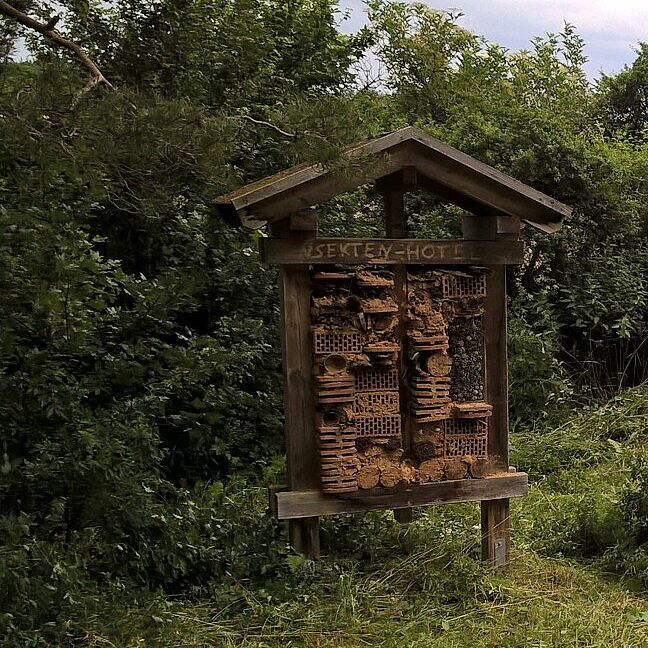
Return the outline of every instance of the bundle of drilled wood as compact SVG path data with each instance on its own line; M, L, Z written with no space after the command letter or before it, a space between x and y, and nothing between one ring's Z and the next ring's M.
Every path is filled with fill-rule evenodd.
M451 480L470 478L483 478L496 472L496 468L488 459L475 457L470 455L467 455L462 457L445 459L441 458L435 458L426 460L420 463L418 467L419 483L435 482L446 479Z

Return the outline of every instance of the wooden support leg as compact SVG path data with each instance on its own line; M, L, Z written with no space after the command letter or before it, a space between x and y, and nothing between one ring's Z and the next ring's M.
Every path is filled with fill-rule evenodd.
M318 560L320 556L319 517L308 517L289 521L289 535L291 546L299 553L304 555L311 560Z
M498 568L505 568L509 561L510 539L509 516L509 499L502 499L498 500L485 500L481 502L482 559L488 562L490 566Z
M398 522L402 524L406 524L412 522L413 518L413 508L403 508L401 509L394 509L393 511L394 515L394 519Z

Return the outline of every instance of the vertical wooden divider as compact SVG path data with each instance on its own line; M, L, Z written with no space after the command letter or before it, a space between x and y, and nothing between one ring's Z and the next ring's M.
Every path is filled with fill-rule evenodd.
M506 265L491 266L491 274L488 278L484 325L486 372L486 399L493 405L493 415L490 420L488 446L489 455L497 460L498 467L502 470L508 470L508 393L507 348L506 287ZM483 559L493 566L501 568L506 566L509 560L510 542L509 507L509 498L499 500L484 500L481 504L482 551Z
M485 385L485 398L493 407L493 414L489 421L488 454L496 463L499 471L508 471L508 385L507 360L506 280L506 265L493 265L489 267L490 274L487 279L487 294L485 302L484 323ZM509 514L509 499L481 501L482 558L494 567L504 568L509 561L510 539ZM465 239L492 240L497 239L497 218L492 216L469 216L463 217L462 225Z
M310 309L311 293L310 271L307 265L280 266L279 275L279 295L281 316L280 329L284 378L284 398L287 477L290 491L301 491L318 488L320 468L315 425L312 369L313 361ZM289 537L292 547L298 552L313 560L319 558L320 551L319 536L319 517L289 520ZM312 231L291 228L289 217L272 225L272 236L297 240L312 235Z
M407 266L398 264L394 268L394 288L396 300L399 306L399 319L400 341L401 350L399 356L399 394L403 447L406 452L411 452L411 433L409 391L407 371L407 329L406 325L408 310L407 275ZM405 184L404 177L407 173L412 176L413 170L404 169L403 171L385 178L377 185L384 199L385 229L386 237L392 239L407 238L407 223L404 205ZM395 520L403 524L411 522L413 518L413 509L410 507L393 510Z

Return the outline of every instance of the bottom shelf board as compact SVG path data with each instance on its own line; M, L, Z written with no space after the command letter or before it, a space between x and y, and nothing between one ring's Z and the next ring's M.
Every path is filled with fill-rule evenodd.
M276 491L271 494L275 499L272 508L279 519L292 519L346 513L354 513L385 509L394 509L474 501L493 500L524 496L528 490L528 475L522 472L508 473L495 474L481 479L450 480L425 484L403 485L392 488L375 488L369 491L360 491L337 495L325 494L318 490L296 491Z

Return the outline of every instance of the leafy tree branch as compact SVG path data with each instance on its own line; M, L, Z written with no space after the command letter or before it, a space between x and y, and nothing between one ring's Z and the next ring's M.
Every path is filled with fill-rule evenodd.
M104 76L97 66L78 44L65 37L55 29L59 19L58 15L52 18L47 23L39 22L3 0L0 0L0 13L16 21L26 27L40 33L56 45L70 51L85 68L89 71L91 78L87 85L83 89L81 95L96 85L102 85L113 90L112 84Z

